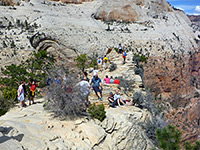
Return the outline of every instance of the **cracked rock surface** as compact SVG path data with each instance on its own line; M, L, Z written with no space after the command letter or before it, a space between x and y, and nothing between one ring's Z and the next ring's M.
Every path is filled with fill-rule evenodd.
M110 108L106 110L107 118L102 122L95 120L84 118L79 119L72 121L60 121L56 118L52 118L51 114L50 114L43 110L43 106L44 100L40 99L35 101L38 103L22 109L16 107L10 110L10 111L0 118L0 149L5 150L48 150L55 150L82 149L86 150L93 149L98 150L103 149L107 150L112 149L112 150L119 149L121 150L126 149L133 149L148 150L152 148L153 146L152 142L149 140L140 124L144 124L151 120L151 116L149 112L138 108L133 106L127 106L119 107L114 109Z

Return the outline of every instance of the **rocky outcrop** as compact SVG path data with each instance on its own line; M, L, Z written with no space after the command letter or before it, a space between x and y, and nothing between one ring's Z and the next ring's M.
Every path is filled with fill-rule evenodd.
M189 141L193 142L197 140L199 140L200 128L199 130L200 116L200 111L199 109L200 105L199 100L200 102L200 98L193 98L187 101L187 103L188 103L185 108L181 107L177 109L172 109L166 116L167 121L171 122L174 125L183 133L182 138L182 142L184 145L184 142Z
M18 0L0 0L0 6L10 6L19 5L20 3L20 1Z
M107 1L99 0L81 5L68 5L60 2L32 0L30 1L21 1L20 6L10 7L1 7L0 28L1 40L0 45L0 49L5 50L16 50L19 55L22 50L31 51L43 48L53 51L54 48L62 50L65 56L71 55L75 56L71 50L76 51L76 53L86 53L90 55L97 53L100 55L105 54L108 48L117 47L120 42L123 46L128 44L132 49L141 48L147 53L151 55L158 55L162 56L166 53L177 53L193 51L197 46L194 33L190 26L192 24L183 12L169 10L170 6L164 1L152 1L146 0L128 1L124 2L120 1ZM107 23L94 19L99 16L111 17L112 20L116 18L118 20L125 19L128 21L134 21L134 23L126 24L122 21L110 23L109 28ZM37 34L41 35L44 34L46 39L42 41L38 48L32 45L30 39Z
M176 125L183 133L182 142L188 141L186 140L194 141L198 139L199 132L199 120L200 116L199 115L200 81L200 52L196 52L188 56L178 56L174 55L169 58L168 57L162 58L149 58L148 62L144 68L144 75L146 86L150 88L153 91L157 98L157 103L160 103L168 101L172 107L168 111L164 110L162 111L166 111L166 117L170 123Z
M188 94L193 95L195 89L199 90L200 89L199 85L200 81L199 77L200 73L200 52L196 52L190 55L172 55L169 57L165 57L157 58L159 57L152 58L150 57L148 62L145 66L145 72L144 74L145 78L146 86L151 88L155 94L162 94L163 98L168 98L168 97L173 95L173 96L179 98L174 95L178 95L182 94L182 98ZM179 101L179 106L185 104L180 101L177 98L177 101ZM179 96L180 99L181 97L181 96Z
M164 12L172 11L172 9L170 5L164 0L161 1L157 0L152 1L144 0L132 0L128 1L112 0L105 0L102 5L98 10L96 14L95 13L95 18L100 19L104 21L119 21L132 22L136 21L141 20L146 17L149 16L153 17L157 17Z
M113 10L112 10L108 13L104 10L98 14L98 17L96 14L95 18L96 16L96 19L100 19L104 21L120 21L133 22L138 20L138 15L136 11L130 6L132 5L127 5L125 6L124 6L120 8L116 8Z
M62 3L71 4L69 3L76 4L82 4L84 2L90 2L94 0L61 0ZM59 0L52 0L55 1L61 1Z
M200 29L200 15L188 15L188 16L191 21L192 22L197 25L198 25Z
M87 118L88 117L72 121L60 121L51 117L51 115L44 111L42 106L44 101L41 98L36 105L33 105L23 109L15 108L11 110L5 115L0 118L0 149L8 150L15 149L19 150L26 149L30 150L43 149L51 149L49 150L58 149L103 149L107 150L112 149L135 149L148 150L154 147L152 143L146 135L144 130L141 125L144 125L151 121L151 114L146 110L142 110L133 106L124 106L120 108L113 109L111 108L106 110L106 114L107 118L102 122L97 121L99 120L91 120Z

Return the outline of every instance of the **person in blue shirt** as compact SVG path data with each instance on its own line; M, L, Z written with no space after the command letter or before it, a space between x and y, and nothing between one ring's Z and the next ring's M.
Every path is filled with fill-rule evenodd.
M56 84L60 84L61 83L59 78L56 76L55 78L55 82Z
M99 79L98 75L96 75L92 78L91 85L92 89L93 89L98 97L98 98L101 102L102 98L102 82L100 78Z

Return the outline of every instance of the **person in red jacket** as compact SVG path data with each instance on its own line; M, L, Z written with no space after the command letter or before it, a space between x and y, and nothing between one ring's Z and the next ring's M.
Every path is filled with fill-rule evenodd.
M32 83L30 83L31 88L30 89L30 94L29 105L31 105L31 100L33 105L34 103L35 105L34 99L36 87L40 86L34 82L36 81L32 81Z
M115 79L114 82L114 84L118 84L119 85L120 84L120 80L119 79Z

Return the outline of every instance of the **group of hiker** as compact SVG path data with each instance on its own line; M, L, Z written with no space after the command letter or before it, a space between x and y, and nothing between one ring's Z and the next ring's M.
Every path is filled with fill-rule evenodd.
M100 57L99 57L97 61L98 69L101 71L104 69L102 68L107 69L108 60L109 60L107 56L105 55Z
M93 76L90 83L87 72L83 72L83 73L82 77L81 75L79 76L81 80L80 81L77 85L80 89L81 94L81 98L83 102L84 111L89 104L89 102L88 98L90 93L90 88L93 92L94 91L98 98L98 100L102 101L102 91L103 89L102 84L120 84L120 81L117 79L113 79L112 75L109 79L108 75L107 74L103 81L99 78L98 73L98 71L102 71L103 67L105 69L107 68L108 58L105 54L104 56L98 58L97 62L98 68L96 67L95 66L93 72ZM35 83L35 81L32 82L27 84L26 82L21 82L21 83L18 89L18 100L20 101L20 105L21 107L25 107L25 98L28 94L27 93L26 86L30 85L29 98L29 105L31 105L31 101L33 105L34 104L34 100L35 92L36 87L38 87L38 84ZM115 94L114 94L111 92L108 98L108 100L111 104L111 107L115 107L115 105L123 105L127 102L123 100L122 100L118 90L117 89ZM125 63L127 54L126 53L122 48L121 44L119 44L118 51L119 54L122 54L123 58L123 63ZM54 79L55 84L59 85L61 84L61 80L60 78L56 76ZM47 85L50 85L52 82L52 78L50 75L47 79ZM67 86L66 84L65 88L66 93L72 93L69 91L72 91L72 87L70 87L66 88ZM65 80L63 77L63 81Z
M28 93L26 89L26 86L30 85L29 98L29 104L30 106L32 101L32 104L35 104L34 99L36 87L40 86L34 82L36 81L29 82L31 83L27 83L24 81L22 81L19 86L18 89L17 94L18 92L17 97L18 95L17 99L18 99L20 103L20 107L26 107L25 101L25 97L29 94Z
M106 75L106 77L104 79L104 83L107 84L118 84L119 85L120 84L120 80L116 78L117 79L113 79L112 75L109 79L108 75Z
M93 92L94 91L98 98L98 100L102 101L102 94L103 86L101 86L105 83L106 84L120 84L120 80L118 79L113 79L112 75L109 79L108 75L107 74L103 81L99 78L98 74L99 70L101 72L103 68L105 69L107 68L108 58L105 54L104 56L98 58L97 62L98 68L96 67L94 67L93 74L93 76L90 83L90 79L86 76L88 75L87 72L84 72L80 82L79 81L78 85L80 88L81 93L82 91L83 104L85 111L89 102L88 99L90 92L90 88ZM113 107L117 106L116 105L120 106L126 104L126 101L122 99L120 95L118 90L117 89L115 94L114 95L111 91L109 98L108 96L108 101L110 102L110 106ZM119 44L118 51L119 54L122 54L123 58L123 63L125 63L127 54L126 53L122 48L121 44Z
M86 77L85 75L78 84L79 88L80 86L80 90L82 93L83 102L84 110L85 110L89 103L88 98L90 93L90 89L95 92L95 93L97 96L99 101L102 101L102 94L103 86L102 88L103 83L101 79L99 77L97 73L94 75L91 81L91 83L90 84L86 72L84 72L84 76L86 73ZM118 90L117 89L115 94L114 95L111 91L107 101L109 102L111 107L113 107L113 108L118 105L118 106L125 105L126 103L126 101L122 99L120 95ZM114 81L112 78L108 78L108 76L106 76L105 80L104 78L105 84L107 84L118 84L121 82L117 79L115 79ZM115 80L116 80L116 83L115 82ZM112 83L112 79L113 81Z

